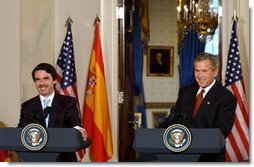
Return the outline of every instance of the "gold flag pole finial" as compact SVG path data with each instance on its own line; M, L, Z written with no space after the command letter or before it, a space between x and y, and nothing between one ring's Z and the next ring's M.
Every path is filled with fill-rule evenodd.
M70 26L73 22L73 21L70 16L69 16L67 20L66 21L65 27L66 25L67 27L70 23Z

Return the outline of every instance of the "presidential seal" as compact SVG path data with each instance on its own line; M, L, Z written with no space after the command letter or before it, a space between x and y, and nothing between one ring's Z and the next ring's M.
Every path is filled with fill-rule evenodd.
M47 138L47 133L45 129L45 128L38 124L33 123L31 124L30 124L25 127L24 128L21 133L21 139L22 143L28 150L33 151L37 151L43 148L47 142L48 136Z
M164 131L163 140L164 144L167 148L173 152L181 152L187 149L189 146L191 142L191 134L189 130L184 126L180 124L174 124L170 126Z

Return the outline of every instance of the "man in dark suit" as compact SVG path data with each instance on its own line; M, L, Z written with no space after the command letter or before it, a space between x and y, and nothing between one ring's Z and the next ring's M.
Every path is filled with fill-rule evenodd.
M155 57L155 61L152 65L151 67L151 71L149 72L154 73L160 73L165 74L169 73L169 69L168 65L164 63L162 55L163 54L159 52L157 53L156 53Z
M70 128L74 128L78 129L81 133L84 141L87 139L87 135L85 129L81 128L81 119L80 119L76 101L73 97L65 96L55 93L54 88L56 81L57 75L56 71L52 65L46 63L42 63L37 65L32 72L32 77L39 95L28 100L21 105L21 112L18 127L24 127L29 124L35 122L40 124L46 127L51 127L63 128L61 127ZM73 162L77 161L75 153L61 153L57 161L62 161ZM49 113L46 117L46 119L39 119L41 114L46 107L50 108ZM48 101L45 107L44 101Z
M217 57L207 53L201 53L195 58L194 63L194 70L195 78L197 83L189 85L182 87L179 91L178 98L175 107L171 110L172 114L170 114L166 121L162 123L159 127L164 127L167 125L172 124L172 119L174 122L174 119L172 116L177 116L176 120L180 118L181 123L185 124L188 128L220 128L221 131L225 138L227 138L232 128L234 123L236 104L236 99L234 95L228 90L216 81L215 77L216 77L218 73L219 65ZM204 161L208 162L215 161L225 161L225 147L220 154L203 154L199 161ZM204 90L202 103L197 108L195 115L194 110L196 102L196 98L202 90Z

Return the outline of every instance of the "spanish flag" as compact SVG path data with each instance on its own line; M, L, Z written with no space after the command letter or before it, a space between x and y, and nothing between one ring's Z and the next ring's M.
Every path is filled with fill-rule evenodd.
M106 87L104 69L104 65L103 61L102 54L99 29L100 27L99 21L96 21L95 26L95 34L92 53L91 54L89 69L85 94L83 113L83 118L84 126L87 132L88 136L91 140L90 151L90 157L92 161L101 162L105 162L112 158L113 152L112 138L111 125L108 106L108 103Z

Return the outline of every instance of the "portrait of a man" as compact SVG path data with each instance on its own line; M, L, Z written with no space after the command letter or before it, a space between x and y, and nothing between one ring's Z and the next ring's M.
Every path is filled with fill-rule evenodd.
M169 73L169 68L168 63L167 65L165 61L164 63L163 57L161 52L159 52L155 54L155 58L154 62L151 66L151 68L150 72L153 73L162 73L166 74Z
M173 76L173 47L162 47L150 46L148 49L147 68L147 75L150 76Z

